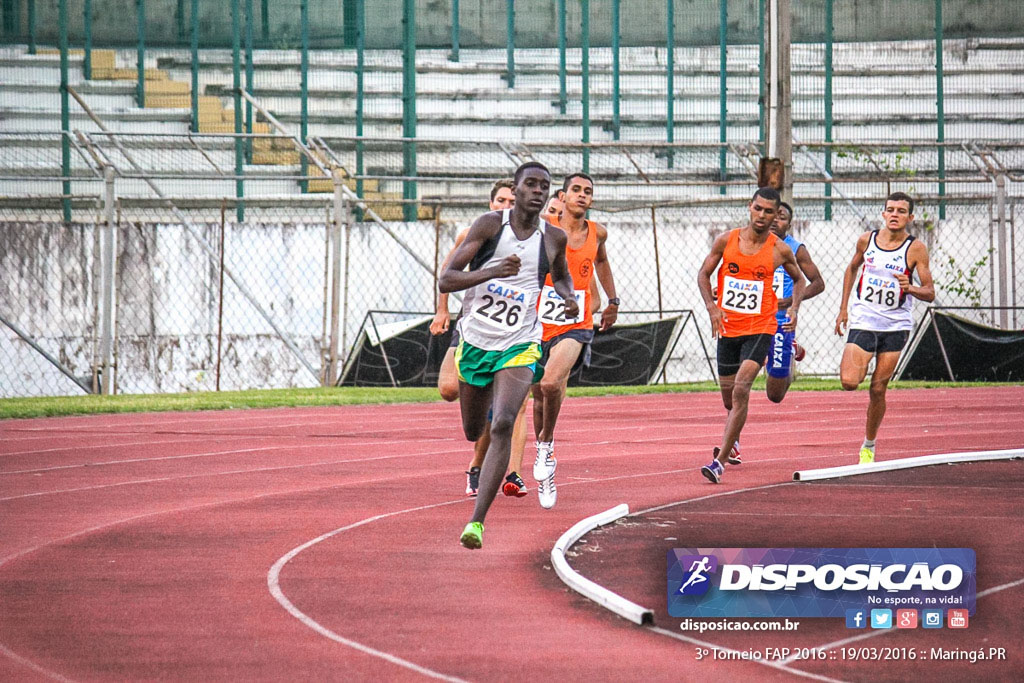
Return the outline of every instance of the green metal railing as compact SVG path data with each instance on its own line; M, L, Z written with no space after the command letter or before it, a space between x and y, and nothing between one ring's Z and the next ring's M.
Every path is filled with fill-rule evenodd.
M136 66L137 75L136 92L137 107L145 107L145 51L146 19L145 0L135 0L137 25Z
M199 133L199 45L200 35L198 10L199 0L191 0L191 13L190 17L191 27L191 87L190 91L191 107L191 116L190 131Z
M582 168L589 169L594 159L585 143L626 139L691 140L719 143L716 159L701 162L701 172L716 194L730 194L730 183L742 172L728 156L729 143L764 150L766 119L766 0L645 1L635 5L616 0L550 0L542 17L548 32L538 39L538 14L511 0L480 0L475 4L393 0L390 13L364 0L287 0L280 2L176 0L173 21L159 22L153 14L166 6L134 0L135 16L121 11L120 74L134 65L134 98L140 108L163 99L146 79L146 52L180 42L192 57L159 55L190 76L190 131L200 131L201 73L221 56L202 49L231 37L231 86L208 86L229 108L234 100L234 128L241 157L235 160L236 197L244 198L246 166L258 160L251 135L260 127L253 102L269 96L304 143L311 136L386 134L405 139L402 195L407 201L405 216L413 216L413 201L426 190L417 173L417 132L430 117L416 84L417 48L450 48L449 60L466 60L466 48L487 44L494 52L482 61L506 81L501 92L476 94L481 112L504 97L504 88L541 88L561 131L578 128ZM892 15L913 15L916 28L905 68L915 79L913 97L887 101L898 126L913 127L909 138L937 141L937 217L946 217L945 192L955 192L957 172L943 143L946 139L983 138L991 121L970 110L964 84L976 79L978 93L996 83L1002 97L1014 94L995 79L1012 77L1019 67L1003 68L1017 49L1011 44L966 44L964 60L943 60L947 31L959 40L965 29L952 27L955 11L940 0L910 0ZM815 130L794 143L797 149L823 142L814 153L824 218L830 219L842 200L828 178L842 166L834 139L851 139L847 127L870 125L871 99L881 97L877 92L858 93L852 82L878 65L855 40L834 0L793 0L796 33L822 49L793 44L792 100L794 129ZM70 47L83 47L82 76L102 79L97 47L110 47L109 0L82 0L82 13L69 18L67 2L37 4L34 0L2 0L4 38L27 43L29 53L61 45L61 91L79 75L63 73L69 64L77 66ZM368 156L359 144L351 170L358 196L380 188L364 184ZM395 36L399 19L402 25L400 53L366 52ZM261 50L282 51L282 62L266 68ZM446 67L449 73L476 77L473 64ZM666 146L666 167L679 167L683 160ZM68 132L70 118L62 91L61 128ZM841 106L853 96L868 103L856 108ZM438 18L438 4L450 26L429 25ZM333 111L323 103L328 96L345 105ZM934 81L934 110L920 98L930 98ZM883 30L892 23L883 17L874 22ZM543 106L509 118L535 115ZM433 91L437 78L420 82ZM637 15L640 6L658 14ZM59 23L52 12L59 5Z
M84 41L83 74L84 78L88 79L92 79L92 66L91 62L92 42L92 4L91 0L84 0L83 11Z
M719 115L720 119L719 128L719 141L724 144L720 151L720 160L719 179L723 181L727 180L726 152L724 145L727 141L727 129L728 125L727 116L727 57L728 5L727 0L719 0L719 51L720 55L719 94ZM726 195L726 185L721 185L719 194Z
M585 144L590 142L590 70L589 66L590 48L590 0L581 0L581 58L582 78L581 93L582 115L582 142ZM583 147L582 164L583 172L589 173L590 167L590 147Z
M68 65L69 42L68 31L67 0L59 0L59 28L60 74L61 128L63 134L61 138L61 174L63 179L62 186L62 213L64 222L70 222L72 218L71 206L70 159L70 142L68 138L70 127ZM30 8L34 7L34 3L30 3Z
M458 62L460 58L459 52L460 30L460 13L459 0L452 0L451 7L451 49L449 55L449 61Z
M240 24L240 0L232 0L231 12L232 26L232 83L234 132L236 136L234 142L235 153L236 197L240 198L244 197L244 181L245 141L239 136L243 133L242 90L240 57L241 47ZM239 202L235 212L238 222L244 221L245 207L243 202Z
M416 136L416 67L415 63L416 47L415 0L404 0L403 23L403 82L402 99L403 103L402 136L409 141L403 144L403 172L406 178L417 175L416 144L413 140ZM403 199L414 200L418 194L415 180L403 180ZM407 202L403 207L405 221L414 221L417 216L416 205Z
M620 0L612 0L612 24L611 28L612 34L611 42L612 58L612 132L614 140L620 140L621 130L620 55L621 29Z
M824 135L826 143L831 143L833 139L832 81L833 73L833 41L834 31L833 8L833 0L827 0L825 4L825 47L824 62L825 70L824 93ZM832 195L832 183L825 183L824 190L826 201L824 205L825 220L832 220L832 203L830 199ZM827 147L825 151L824 167L826 176L832 177L832 147Z
M674 77L675 71L675 15L674 0L667 0L667 32L666 65L667 86L666 101L666 142L671 143L675 141L675 111L674 107L675 97ZM673 168L674 156L670 150L668 160L668 167Z
M507 34L506 49L506 75L508 87L513 89L515 82L515 60L514 56L515 48L515 15L514 0L506 0L506 30Z
M938 167L940 178L945 178L945 158L944 149L940 146L945 140L945 124L943 78L943 33L942 0L935 0L935 42L936 48L935 52L936 58L935 68L936 78L936 122L937 126L936 135L936 141L940 143L938 161ZM943 220L946 216L945 202L939 201L939 218ZM939 182L939 197L945 196L945 182Z

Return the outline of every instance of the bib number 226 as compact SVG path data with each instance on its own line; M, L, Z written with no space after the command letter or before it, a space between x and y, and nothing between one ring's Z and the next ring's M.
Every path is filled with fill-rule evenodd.
M497 326L503 329L513 329L518 326L522 318L522 307L518 304L511 304L503 299L497 299L489 294L481 297L483 305L476 309L475 315L493 326Z

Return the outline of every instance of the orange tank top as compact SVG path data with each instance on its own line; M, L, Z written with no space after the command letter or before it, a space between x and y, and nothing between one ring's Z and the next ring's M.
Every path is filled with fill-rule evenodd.
M777 328L777 300L772 287L774 271L774 248L778 237L771 232L762 248L754 255L742 254L739 245L740 229L734 229L730 233L718 274L718 294L717 305L725 314L725 337L734 337L758 334L774 334Z
M551 275L546 276L545 285L539 300L539 316L543 326L542 341L547 341L567 331L575 329L592 329L593 321L590 306L590 286L598 247L597 230L588 219L585 223L588 230L586 239L580 249L573 249L567 245L566 255L569 271L572 277L575 295L581 316L574 322L565 320L563 301L554 290Z

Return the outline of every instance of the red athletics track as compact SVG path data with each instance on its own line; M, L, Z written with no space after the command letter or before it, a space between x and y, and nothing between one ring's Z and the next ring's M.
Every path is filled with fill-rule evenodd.
M636 510L717 493L790 481L793 470L851 463L862 436L866 394L793 392L780 407L756 395L743 441L746 464L729 470L722 486L710 485L697 473L720 434L723 413L718 396L686 394L568 400L558 429L559 503L550 512L538 508L533 489L527 499L498 498L488 518L483 551L467 551L456 543L473 503L461 495L469 448L459 434L457 405L432 404L103 416L5 421L0 430L0 679L388 679L418 679L430 675L471 680L520 677L692 679L712 671L692 657L692 646L627 623L566 590L547 564L556 537L578 520L624 501ZM1021 386L966 389L892 391L878 446L879 459L961 450L1000 449L1024 446ZM742 661L717 663L713 671L735 679L793 679L796 674ZM664 558L650 574L664 576Z

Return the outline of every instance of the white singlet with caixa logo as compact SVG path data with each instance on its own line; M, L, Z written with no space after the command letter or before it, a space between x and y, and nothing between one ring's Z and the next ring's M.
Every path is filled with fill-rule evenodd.
M915 238L909 235L903 243L893 250L882 249L877 243L878 229L871 233L868 246L864 254L864 263L855 290L856 296L850 306L848 328L880 332L911 330L913 326L912 308L913 298L902 292L896 274L912 275L907 256L910 245Z
M496 236L486 241L471 262L469 270L474 271L495 265L511 254L516 254L521 263L518 275L490 280L467 289L463 304L463 314L458 323L459 334L468 344L486 351L502 351L521 343L541 341L542 327L537 315L537 302L549 267L543 241L546 222L541 220L537 230L527 239L519 241L509 222L510 209L502 212L501 228Z

